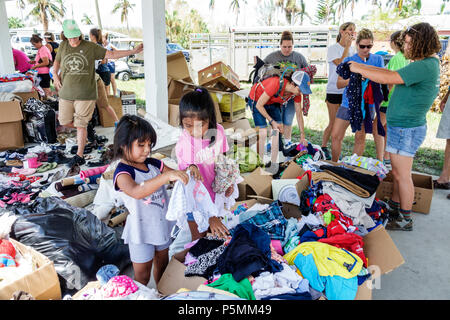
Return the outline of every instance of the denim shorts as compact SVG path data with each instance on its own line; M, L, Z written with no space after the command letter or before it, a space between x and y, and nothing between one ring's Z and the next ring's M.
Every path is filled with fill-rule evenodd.
M414 156L418 149L425 139L427 129L427 125L411 128L392 127L387 124L387 133L386 152L394 154L398 154L404 156L410 157L414 157Z
M293 99L290 99L285 105L281 107L282 119L283 126L284 125L290 126L292 125L295 114L295 103Z
M256 101L253 100L249 98L247 103L250 108L252 112L253 117L255 126L256 127L264 128L267 127L267 119L260 113L256 107ZM282 123L281 108L280 104L272 104L268 105L265 105L264 107L266 111L275 122Z
M161 251L166 249L169 248L170 244L171 244L172 240L168 240L170 241L165 244L161 245L155 245L143 243L144 244L134 244L130 243L128 244L129 248L130 256L131 261L135 263L145 263L151 261L154 257L155 251Z

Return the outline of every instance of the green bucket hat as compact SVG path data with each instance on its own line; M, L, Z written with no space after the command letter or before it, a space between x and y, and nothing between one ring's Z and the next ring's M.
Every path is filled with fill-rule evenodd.
M64 34L66 38L75 38L80 36L81 34L81 32L75 20L67 19L68 20L64 20L62 26Z

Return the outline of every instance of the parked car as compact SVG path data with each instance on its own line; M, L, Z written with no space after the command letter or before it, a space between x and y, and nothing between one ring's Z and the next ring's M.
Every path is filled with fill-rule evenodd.
M30 43L30 40L32 35L30 34L16 34L11 37L11 46L16 49L25 52L26 55L30 58L34 58L37 53L37 49Z
M185 57L187 62L189 62L191 58L190 59L190 54L188 50L185 49L180 45L176 43L166 43L166 50L167 54L171 54L179 51L183 51L182 52Z
M116 78L123 81L127 81L134 78L144 78L145 73L144 68L143 53L126 57L119 59L115 61L115 70ZM129 50L133 48L141 42L142 42L142 39L134 38L116 38L110 41L113 46L119 50Z

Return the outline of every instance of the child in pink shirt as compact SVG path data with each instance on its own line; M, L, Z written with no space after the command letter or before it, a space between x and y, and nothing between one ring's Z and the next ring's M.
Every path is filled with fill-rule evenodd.
M226 153L229 149L225 133L223 128L216 120L214 104L209 92L204 87L198 87L193 91L188 93L183 96L180 102L180 124L184 129L176 145L175 149L179 170L190 170L192 176L197 180L201 180L211 196L212 203L215 201L215 193L212 189L212 184L215 177L215 160L218 155L222 153ZM228 235L228 230L217 217L211 217L209 220L211 232L218 235ZM193 241L194 240L207 235L198 233L197 226L193 218L188 214L188 222ZM233 185L224 193L227 198L233 193Z

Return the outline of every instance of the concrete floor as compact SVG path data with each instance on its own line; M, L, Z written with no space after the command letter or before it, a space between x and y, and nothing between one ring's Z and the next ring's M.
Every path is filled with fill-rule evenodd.
M446 198L450 191L446 190L435 190L429 214L413 213L414 225L414 230L410 232L400 231L387 231L403 256L405 263L388 274L381 276L379 288L373 288L372 295L372 300L450 300L450 275L448 271L450 264L450 253L449 249L450 241L450 200ZM107 128L97 127L96 130L98 135L106 135L112 144L113 128ZM133 271L131 266L126 269L124 273L132 277ZM153 277L147 287L155 288ZM166 155L167 150L156 150Z

